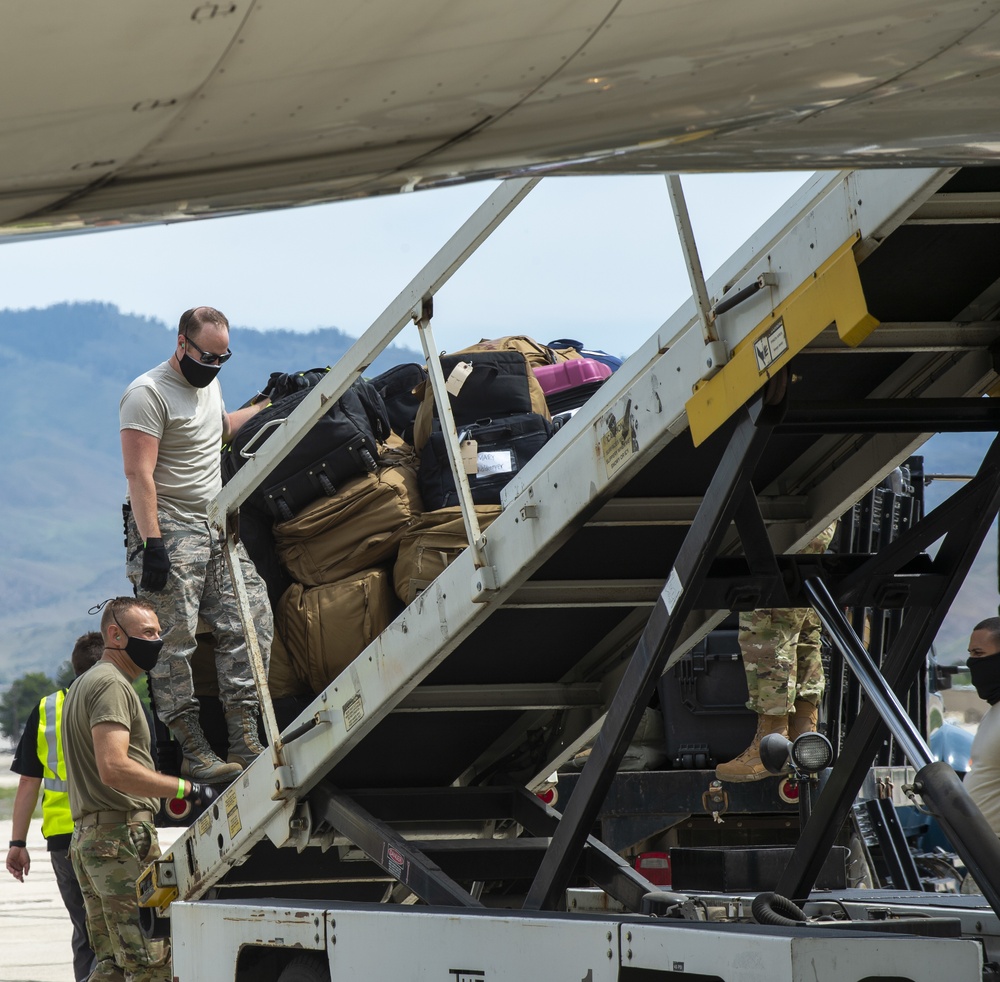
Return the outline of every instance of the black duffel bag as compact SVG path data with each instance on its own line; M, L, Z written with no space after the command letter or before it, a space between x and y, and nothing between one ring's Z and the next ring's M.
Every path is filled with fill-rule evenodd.
M388 415L381 397L369 382L358 378L330 410L325 413L262 481L248 499L267 511L278 521L286 521L320 497L333 495L344 482L361 474L375 471L378 465L377 443L389 435ZM309 388L301 388L281 397L252 417L240 428L231 445L223 450L222 474L224 483L247 461L240 452L249 447L255 453L279 428L269 424L285 419L308 396Z
M486 419L459 427L459 442L475 441L474 456L477 466L476 474L469 474L469 483L474 504L499 504L501 490L547 442L553 433L551 421L536 413L521 413L497 419ZM458 505L458 495L448 458L444 436L438 420L434 420L431 436L421 453L418 481L425 509L429 511Z
M516 351L486 351L442 355L440 359L445 380L450 378L460 364L465 363L471 366L471 372L451 395L451 407L456 422L459 426L479 420L511 415L530 413L533 409L529 384L530 369L523 354Z

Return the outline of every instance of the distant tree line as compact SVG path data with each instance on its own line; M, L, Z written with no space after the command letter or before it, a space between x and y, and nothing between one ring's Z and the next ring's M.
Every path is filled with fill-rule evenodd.
M43 672L29 672L14 681L0 700L0 733L11 742L17 741L30 714L43 698L58 689L67 688L74 679L74 673L70 661L66 660L57 669L55 680ZM146 676L144 675L133 684L144 703L149 707L149 699Z

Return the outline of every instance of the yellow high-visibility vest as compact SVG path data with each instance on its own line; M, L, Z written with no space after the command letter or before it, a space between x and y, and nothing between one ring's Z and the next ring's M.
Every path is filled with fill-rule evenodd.
M37 756L43 767L42 832L45 837L72 832L74 825L70 809L66 771L62 742L62 712L65 690L60 690L43 698L39 704L39 724L37 738Z

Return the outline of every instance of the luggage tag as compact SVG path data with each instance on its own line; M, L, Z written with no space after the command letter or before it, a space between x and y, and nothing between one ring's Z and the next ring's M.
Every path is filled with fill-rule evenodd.
M465 361L461 361L456 364L450 373L446 381L446 390L453 397L458 397L462 388L474 369L472 363Z
M464 470L467 475L477 475L479 467L478 446L478 441L474 439L465 439L460 444L461 456Z

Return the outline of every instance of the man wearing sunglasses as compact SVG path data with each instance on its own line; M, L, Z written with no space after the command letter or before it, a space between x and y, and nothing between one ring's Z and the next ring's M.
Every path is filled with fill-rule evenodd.
M259 705L233 587L218 535L208 524L208 506L221 490L220 449L267 401L227 414L217 375L230 356L228 319L215 308L201 306L186 311L180 318L176 347L170 358L133 381L119 403L123 462L129 490L126 508L127 572L138 596L153 603L163 632L164 652L149 676L157 714L178 741L183 753L182 775L200 783L227 783L263 750L258 737ZM215 644L216 673L230 737L227 761L214 754L201 727L190 667L200 623L211 631ZM274 630L265 588L241 543L237 547L265 666Z

